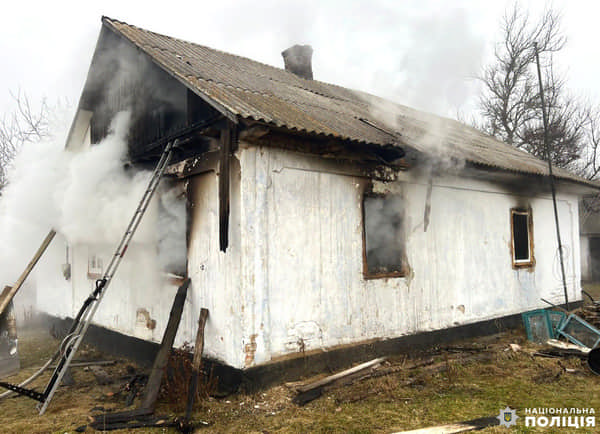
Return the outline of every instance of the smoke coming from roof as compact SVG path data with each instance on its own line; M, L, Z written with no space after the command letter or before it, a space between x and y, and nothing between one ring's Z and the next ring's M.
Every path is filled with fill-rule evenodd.
M461 9L451 9L442 16L434 14L416 17L411 23L408 33L408 43L403 44L403 49L396 52L395 68L375 75L376 80L383 96L413 107L446 116L455 116L457 112L475 93L476 77L480 69L484 51L484 45L481 37L476 35L467 18L466 10Z

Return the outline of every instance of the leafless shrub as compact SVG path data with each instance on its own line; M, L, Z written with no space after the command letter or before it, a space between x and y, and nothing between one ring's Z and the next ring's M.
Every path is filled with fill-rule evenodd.
M170 354L168 363L166 367L163 385L160 394L161 399L169 403L172 408L176 411L182 411L186 409L190 383L192 377L193 367L192 362L193 346L186 342L183 346L178 349L173 349ZM196 392L195 402L198 403L208 399L209 395L216 390L217 380L212 374L212 372L205 372L200 366L200 374L198 378L198 384Z
M50 110L44 98L38 108L33 108L28 97L25 93L19 91L16 93L10 93L16 104L16 108L13 112L5 114L0 119L0 188L6 183L6 170L18 152L26 143L38 141L49 136L49 114Z

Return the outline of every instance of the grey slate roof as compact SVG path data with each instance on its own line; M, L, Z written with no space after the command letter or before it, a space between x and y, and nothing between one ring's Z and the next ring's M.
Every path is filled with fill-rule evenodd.
M476 165L524 174L544 175L548 173L547 163L459 122L406 107L369 94L314 80L306 80L284 70L245 58L139 28L104 16L101 21L107 27L128 40L148 55L153 61L230 118L241 118L259 121L296 131L379 145L393 144L415 149L426 154L434 154L466 161ZM598 184L587 181L565 170L555 168L555 175L559 178L599 188Z

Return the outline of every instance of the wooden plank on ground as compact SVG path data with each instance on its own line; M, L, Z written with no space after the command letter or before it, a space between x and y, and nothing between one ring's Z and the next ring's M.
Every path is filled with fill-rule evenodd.
M23 272L13 286L5 286L5 287L0 295L0 314L2 314L27 278L43 254L54 237L56 233L54 230L50 230L31 260L28 264Z
M458 423L437 426L413 430L397 432L393 434L452 434L480 430L492 426L499 425L499 421L497 417L492 416Z
M207 308L201 308L198 323L198 327L194 350L194 355L192 365L192 375L189 388L186 415L186 419L190 418L194 403L197 390L197 386L201 362L204 345L204 331L209 312Z
M362 377L370 375L386 358L385 357L372 360L352 368L305 385L296 386L296 390L300 393L293 399L294 403L301 406L321 396L324 391L330 388L350 384Z
M160 347L155 359L148 381L142 401L142 409L153 409L158 395L163 376L179 325L187 293L190 282L189 277L179 288L174 300L165 332L164 332Z
M305 385L297 387L298 392L306 392L326 385L335 381L353 374L367 369L380 364L387 359L382 357L361 364L349 369L342 371L338 373Z
M563 350L572 350L581 352L587 354L592 350L587 347L568 342L564 342L554 339L549 339L546 344L555 348Z
M90 419L92 424L97 423L108 424L124 422L137 419L138 418L151 415L153 412L153 410L148 408L141 408L137 409L118 412L105 413L91 416Z

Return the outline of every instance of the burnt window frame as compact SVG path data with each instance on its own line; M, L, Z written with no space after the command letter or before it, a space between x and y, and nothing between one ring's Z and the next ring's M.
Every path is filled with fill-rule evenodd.
M404 201L404 196L400 193L393 192L381 193L372 191L371 187L367 187L363 193L361 204L362 228L362 245L363 267L363 278L367 280L387 278L397 278L409 276L410 269L406 252L406 231L405 227L406 217L404 209L401 213L402 221L402 226L400 232L400 240L402 244L402 253L400 269L396 271L380 272L375 272L369 271L369 265L367 259L367 245L366 222L366 212L365 201L369 198L378 198L397 197Z
M511 260L513 268L517 269L524 268L533 268L535 265L533 232L533 227L532 208L521 208L517 207L510 209L510 227L511 245L510 243L511 251ZM514 215L515 214L527 216L527 232L529 251L529 258L526 260L516 259L515 240Z

